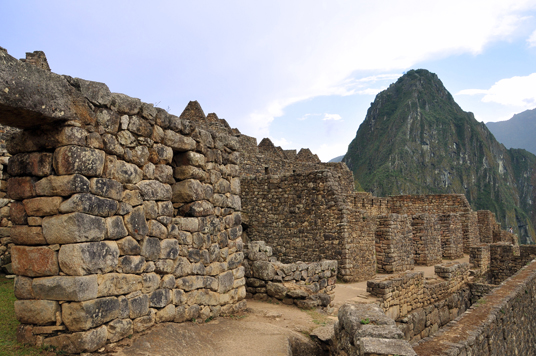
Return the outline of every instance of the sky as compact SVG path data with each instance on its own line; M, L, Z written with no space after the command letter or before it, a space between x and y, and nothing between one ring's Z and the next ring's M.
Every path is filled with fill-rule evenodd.
M106 83L112 92L123 93L180 115L190 99L199 101L206 114L214 112L245 134L261 139L267 137L285 149L309 148L325 162L345 153L376 94L387 87L408 70L422 68L435 72L463 109L474 113L477 120L486 122L507 120L514 114L536 107L536 0L519 1L501 0L398 1L280 0L113 1L0 0L0 45L16 58L25 58L25 52L44 51L53 72Z

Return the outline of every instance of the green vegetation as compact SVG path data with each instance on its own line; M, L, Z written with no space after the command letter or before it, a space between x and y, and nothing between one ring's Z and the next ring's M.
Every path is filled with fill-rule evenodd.
M0 277L0 356L11 356L46 355L55 355L55 353L47 352L47 348L38 348L25 345L21 345L17 343L16 331L19 324L15 317L14 306L14 301L17 299L14 297L13 286L13 280Z
M370 322L369 318L364 318L366 319L361 319L360 323L364 325L366 325L370 323Z
M536 177L536 156L524 150L514 149L507 150L497 141L484 124L476 121L472 113L465 112L461 109L436 75L425 70L410 70L387 89L377 95L347 152L343 160L353 172L357 189L371 192L377 196L408 194L464 194L474 210L492 210L503 227L512 226L521 239L519 243L529 243L535 240L536 208L531 203L534 199L532 192L533 181Z

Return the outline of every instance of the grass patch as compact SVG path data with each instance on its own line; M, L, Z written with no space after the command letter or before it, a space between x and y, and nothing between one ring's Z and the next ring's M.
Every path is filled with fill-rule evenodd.
M16 331L19 324L15 316L14 307L15 298L13 288L13 279L7 279L3 277L0 277L0 356L21 356L44 355L55 355L43 349L26 345L22 345L17 343Z
M328 322L328 316L317 311L318 310L313 309L311 310L303 310L312 318L312 322L320 326L326 326Z

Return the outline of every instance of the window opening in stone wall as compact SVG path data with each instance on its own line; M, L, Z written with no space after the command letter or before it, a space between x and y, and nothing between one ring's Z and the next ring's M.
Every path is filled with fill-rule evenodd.
M265 167L265 175L269 175L269 167Z

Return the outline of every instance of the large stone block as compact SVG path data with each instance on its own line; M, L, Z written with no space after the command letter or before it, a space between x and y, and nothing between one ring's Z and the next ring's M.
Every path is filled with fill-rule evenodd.
M172 196L171 201L179 203L196 201L204 199L205 195L205 189L203 184L197 180L193 179L188 179L179 182L173 185L172 190Z
M115 200L104 198L88 193L74 194L71 198L61 203L59 209L61 213L79 212L97 216L106 217L114 215L118 208L118 202Z
M201 168L204 168L206 164L206 157L202 154L192 151L181 153L175 155L173 160L177 167L180 166L193 166Z
M145 238L144 238L141 244L141 255L145 257L147 261L155 261L159 259L161 251L160 240L157 238L147 237Z
M143 206L139 206L134 208L131 213L127 214L124 219L127 228L131 236L139 240L146 236L149 231L147 223L145 218L145 214Z
M35 190L37 194L41 196L69 196L76 193L83 193L89 191L90 183L88 179L78 173L73 175L59 176L50 176L42 179L35 183Z
M112 179L104 178L92 178L90 181L90 189L91 193L100 196L120 201L122 200L123 192L123 187L121 183Z
M82 331L94 328L119 317L120 313L120 304L118 299L114 297L106 297L82 302L66 303L62 305L62 319L64 323L70 331Z
M137 165L141 167L148 163L149 155L149 151L147 147L143 146L137 146L133 148L126 148L125 151L124 155L124 159Z
M36 298L40 299L64 301L83 301L97 298L98 284L96 275L89 276L82 276L78 277L70 276L56 276L52 277L34 278L32 286L33 292Z
M145 293L149 294L158 289L160 285L161 279L159 275L155 273L146 273L142 275L142 292Z
M16 276L14 280L14 294L17 299L36 299L33 292L32 285L33 279L28 277L20 276Z
M150 155L148 160L154 164L170 164L172 160L173 156L173 152L172 148L161 144L154 144L149 150Z
M253 277L261 279L261 280L270 281L274 278L276 273L275 268L274 268L272 263L267 261L254 261L251 267Z
M47 216L54 215L58 214L60 206L63 200L61 197L36 197L38 198L27 199L23 201L27 215L32 216Z
M139 255L141 252L141 248L137 241L133 238L129 236L117 241L118 247L119 247L120 255Z
M98 297L99 297L128 294L142 289L142 277L138 275L132 274L110 273L106 273L108 274L98 275Z
M156 323L168 322L172 322L174 320L175 316L175 307L173 304L169 304L164 308L160 310L157 311L156 316Z
M19 201L13 201L11 204L9 212L11 222L16 225L26 225L27 223L27 216L25 208L23 203Z
M155 201L164 200L170 200L172 197L172 189L170 185L162 183L156 180L145 180L136 184L140 190L142 196L144 200L157 200Z
M46 247L12 246L11 251L13 274L31 277L35 277L56 275L59 273L58 260L58 256L56 252Z
M150 309L149 314L145 316L138 318L133 321L133 328L136 333L142 332L143 331L151 327L155 324L156 318L156 312L154 309Z
M128 319L117 319L110 322L107 326L108 330L108 341L112 343L116 342L132 334L133 334L133 324L132 320Z
M150 305L150 307L163 308L172 302L173 294L172 296L172 291L169 289L157 289L151 294L149 299Z
M223 273L218 276L218 290L216 290L220 293L226 293L232 289L233 287L234 280L234 276L232 271L228 271Z
M107 326L104 326L84 332L78 332L70 334L63 334L45 339L43 344L54 347L59 351L65 352L71 354L78 354L88 352L93 352L105 346L108 336Z
M7 184L7 195L10 199L17 200L22 200L34 197L36 196L36 189L34 179L30 177L13 177L8 179Z
M173 260L178 257L179 251L179 245L177 240L173 239L165 239L161 241L160 246L160 254L159 258L166 259L173 259Z
M152 131L153 131L152 127L148 121L138 116L132 116L129 121L128 130L141 136L148 137L152 136Z
M198 305L209 305L211 306L220 305L220 294L216 292L211 291L207 289L198 289L187 293L185 296L186 304L191 305L197 304Z
M145 294L141 295L133 298L131 298L128 300L130 312L130 318L133 319L143 316L147 315L149 312L149 296Z
M14 306L15 308L15 314L18 321L24 324L44 325L55 324L56 322L56 314L60 312L60 307L58 302L46 300L20 300L15 302Z
M38 226L16 225L11 227L10 235L13 243L20 245L43 245L47 244L42 232L42 228Z
M63 272L69 275L82 275L100 273L106 273L114 270L118 263L119 250L116 242L112 241L106 241L102 242L94 242L64 245L60 249L58 258L60 267Z
M44 217L42 224L44 236L48 244L65 244L83 242L99 241L105 238L107 232L104 218L93 216L79 212L49 217Z
M137 98L133 98L121 93L111 93L111 108L116 111L126 114L131 115L136 115L141 108L141 100Z
M123 218L120 216L113 216L106 219L107 237L110 239L117 239L125 237L129 234L124 224Z
M174 150L179 151L193 151L196 147L196 141L189 137L183 136L175 132L167 129L164 133L164 144L170 147Z
M121 160L117 160L111 169L111 178L123 184L135 184L143 179L143 171L138 167L134 164L125 162Z
M52 167L53 155L50 153L44 153L35 152L31 153L23 153L12 156L8 163L8 174L12 176L37 176L41 177L50 175L52 172Z
M54 155L54 168L57 174L60 175L81 174L90 177L103 175L102 174L104 166L105 152L103 151L90 148L77 146L66 146L56 149Z
M214 213L214 206L208 201L202 200L204 201L198 201L184 205L179 209L180 213L185 216L198 217L213 215Z
M144 271L146 266L146 262L145 257L141 256L125 256L119 258L119 261L117 270L123 273L140 273Z
M99 108L96 113L97 124L104 129L105 132L109 133L116 134L119 128L120 120L120 116L115 112L111 110L103 108Z

